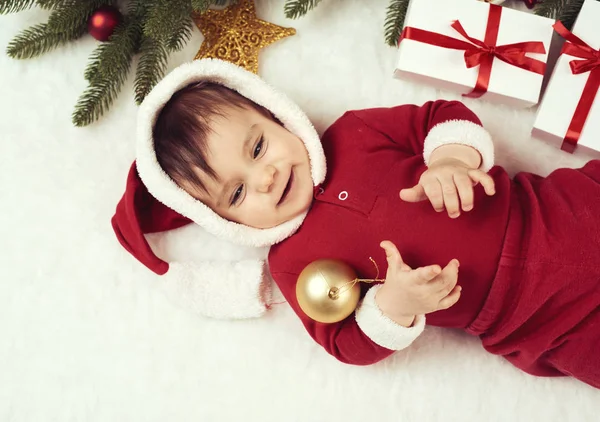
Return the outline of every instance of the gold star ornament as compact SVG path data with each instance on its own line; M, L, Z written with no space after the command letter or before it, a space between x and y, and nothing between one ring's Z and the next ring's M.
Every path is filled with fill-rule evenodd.
M258 73L258 54L261 49L281 39L296 34L295 28L286 28L261 20L257 18L253 0L237 0L239 1L221 10L210 9L201 14L193 16L194 21L204 36L204 40L195 58L215 58L231 62L254 73Z

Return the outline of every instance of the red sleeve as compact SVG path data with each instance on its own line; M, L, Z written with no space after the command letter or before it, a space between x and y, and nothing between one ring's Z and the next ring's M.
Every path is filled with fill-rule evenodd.
M420 155L424 153L425 141L433 128L444 123L457 123L468 122L467 125L474 124L481 127L481 123L476 115L461 102L453 101L438 100L428 102L421 106L411 105L404 105L387 108L375 108L350 112L355 116L365 125L385 136L407 155ZM451 139L455 134L462 135L464 124L457 133L454 125L447 125L451 129L445 133Z
M313 339L319 344L330 354L340 361L348 364L359 365L368 365L380 361L394 353L394 351L380 346L375 343L361 331L357 323L353 313L344 320L337 323L325 324L314 321L307 317L300 308L296 299L295 288L298 274L280 272L272 274L285 298L302 322L305 328Z

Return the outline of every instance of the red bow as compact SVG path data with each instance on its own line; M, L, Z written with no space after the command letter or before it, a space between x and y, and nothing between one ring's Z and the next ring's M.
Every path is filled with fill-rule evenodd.
M502 7L495 5L490 5L489 13L484 41L479 40L469 36L458 20L453 22L452 27L456 31L469 42L413 27L404 28L399 43L404 39L408 39L450 49L465 50L464 57L467 68L480 66L477 82L473 91L465 96L476 98L487 92L491 75L493 59L497 58L511 65L539 74L544 75L546 63L526 56L526 53L547 53L542 42L525 42L496 46L502 11Z
M582 40L564 27L560 21L553 25L556 32L562 36L566 41L560 53L580 58L581 60L573 59L569 64L573 74L579 74L590 72L589 76L563 142L561 149L572 153L576 147L582 131L600 86L600 50L595 50Z
M532 71L539 74L543 74L545 70L545 63L528 57L527 58L526 53L540 53L544 54L546 51L542 42L525 42L495 46L499 27L499 23L493 27L493 35L494 41L489 45L468 35L459 21L455 21L451 26L460 34L478 48L471 48L465 52L465 61L468 68L474 67L481 64L487 58L495 57L512 65ZM488 19L488 30L490 21Z

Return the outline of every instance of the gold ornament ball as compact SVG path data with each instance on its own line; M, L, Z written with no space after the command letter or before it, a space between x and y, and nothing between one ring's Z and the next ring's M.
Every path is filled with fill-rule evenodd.
M317 322L332 323L340 321L346 318L356 309L360 296L360 283L355 282L357 277L355 271L343 261L330 259L316 260L305 267L299 276L296 287L296 294L299 305L306 315Z

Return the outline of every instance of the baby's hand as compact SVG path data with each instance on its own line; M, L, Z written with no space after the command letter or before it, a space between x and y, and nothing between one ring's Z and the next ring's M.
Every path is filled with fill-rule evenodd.
M389 241L383 241L380 246L385 250L388 263L388 268L386 276L386 281L377 294L376 300L382 312L389 317L402 325L410 326L416 315L426 314L451 307L459 300L462 288L457 286L459 262L455 258L443 269L436 265L413 269L404 263L395 245Z
M495 186L493 178L480 170L471 168L461 160L454 158L442 158L430 164L428 169L421 176L418 184L409 189L400 190L401 199L408 202L419 202L426 199L430 201L436 211L441 213L445 208L452 219L460 215L459 197L463 212L470 211L473 207L473 186L481 183L487 195L491 196L495 194Z

